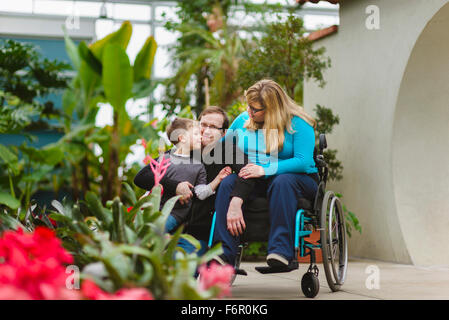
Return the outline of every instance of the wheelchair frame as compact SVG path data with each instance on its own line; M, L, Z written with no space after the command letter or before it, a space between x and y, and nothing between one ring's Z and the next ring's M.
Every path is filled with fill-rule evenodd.
M259 272L265 273L288 272L299 268L299 263L297 257L301 257L310 256L310 264L308 269L301 279L301 289L305 296L311 298L315 297L319 291L319 282L318 278L319 270L316 264L315 249L322 249L323 264L328 285L333 292L340 290L345 280L347 267L348 257L346 237L345 219L340 200L332 191L326 191L326 187L328 172L328 167L323 155L323 151L327 146L326 138L324 134L319 134L319 151L314 150L314 159L318 170L318 174L320 179L316 196L312 208L298 208L295 219L295 235L294 240L295 258L290 264L288 269L281 271L270 271L268 267L256 268ZM246 271L240 269L240 263L243 255L243 251L245 244L240 244L234 264L235 272L232 282L234 281L237 274L242 275L247 275ZM311 234L313 229L320 231L320 237L319 244L314 244L304 239ZM213 216L208 245L211 247L213 243L213 238L216 220L216 211Z

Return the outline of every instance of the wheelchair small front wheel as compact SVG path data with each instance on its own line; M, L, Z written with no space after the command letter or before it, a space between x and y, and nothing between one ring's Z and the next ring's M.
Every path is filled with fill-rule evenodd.
M306 272L303 276L301 280L301 288L304 295L308 298L313 298L318 294L319 290L319 283L318 276L312 272Z
M326 278L329 286L333 292L338 291L345 281L348 261L348 253L346 235L345 221L344 214L340 200L332 191L327 191L324 196L320 216L320 234L322 250L323 262Z
M243 255L244 245L242 244L241 243L238 247L237 254L234 263L234 269L236 270L240 269L241 262ZM236 271L232 276L230 283L231 287L233 285L237 276L237 275Z

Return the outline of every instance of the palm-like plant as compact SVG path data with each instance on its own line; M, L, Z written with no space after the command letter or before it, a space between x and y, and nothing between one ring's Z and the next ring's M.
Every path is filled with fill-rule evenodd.
M210 81L210 103L224 107L229 106L240 93L238 88L233 87L234 80L236 76L243 49L242 42L237 32L233 30L223 23L222 27L215 32L198 27L191 24L182 24L177 28L184 36L195 35L201 38L205 42L204 46L193 47L186 50L175 56L176 60L184 61L173 78L172 80L175 84L178 90L182 95L192 76L205 67L207 76Z
M67 133L65 142L70 146L64 149L69 155L68 159L73 167L73 176L74 192L78 190L77 182L81 180L82 194L91 189L89 185L92 174L87 168L89 160L93 158L93 143L98 144L102 151L102 162L95 158L96 162L89 170L96 171L95 177L101 177L101 193L103 202L120 194L121 186L118 175L118 169L129 152L129 148L142 136L149 138L155 136L156 132L136 119L130 119L125 107L128 100L148 96L152 87L151 72L157 45L153 37L148 37L132 65L126 51L132 32L132 25L126 20L118 30L89 45L82 42L77 45L66 35L66 48L77 73L70 89L66 91L64 102L65 111L70 115L76 111L80 122L76 124L67 122L65 128ZM113 125L102 128L95 127L95 120L99 102L109 103L113 109ZM70 152L76 148L78 152ZM73 135L78 130L80 134Z

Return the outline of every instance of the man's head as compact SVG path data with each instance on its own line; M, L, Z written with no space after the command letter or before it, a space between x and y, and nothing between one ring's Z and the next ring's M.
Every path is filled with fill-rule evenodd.
M202 143L203 147L215 142L225 135L226 131L229 126L229 118L224 110L216 106L210 106L203 110L199 116L200 125L201 129Z

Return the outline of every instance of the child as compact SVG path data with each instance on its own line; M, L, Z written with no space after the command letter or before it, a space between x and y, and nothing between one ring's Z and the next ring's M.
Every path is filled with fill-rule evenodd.
M193 152L201 150L201 136L199 124L194 120L183 118L176 118L168 127L166 132L169 139L174 146L171 150L165 153L163 157L170 158L170 166L168 167L165 175L169 178L182 182L187 181L194 187L194 193L198 199L203 200L212 195L215 191L222 179L231 173L231 169L228 167L222 169L215 179L211 183L207 184L205 167L198 158L193 155L198 154L200 157L200 152ZM192 200L181 202L177 201L168 219L165 227L167 232L172 233L176 228L187 220L192 204ZM161 206L171 197L162 195Z

